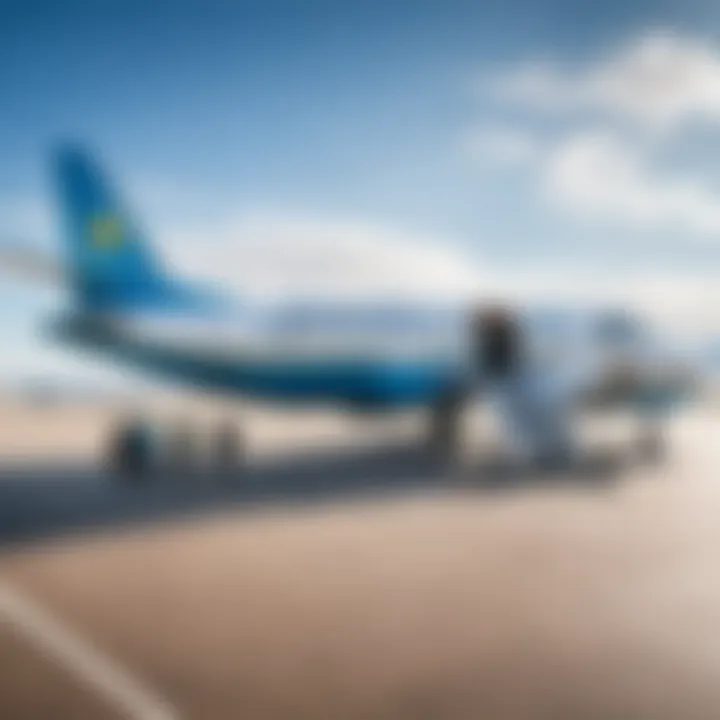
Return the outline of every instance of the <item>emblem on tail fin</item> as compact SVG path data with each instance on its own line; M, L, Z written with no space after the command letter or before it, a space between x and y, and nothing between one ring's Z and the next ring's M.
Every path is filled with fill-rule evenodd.
M150 297L154 303L167 292L168 284L147 242L92 156L75 145L59 148L55 161L55 173L59 198L66 221L64 239L67 246L68 262L73 288L82 304L91 308L102 308L148 302Z
M123 241L123 233L122 224L117 217L110 215L101 215L95 217L90 220L90 235L93 247L107 250L119 247Z

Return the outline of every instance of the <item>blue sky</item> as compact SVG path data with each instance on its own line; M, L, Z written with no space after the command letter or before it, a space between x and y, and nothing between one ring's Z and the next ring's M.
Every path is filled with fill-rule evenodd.
M515 290L593 289L596 295L623 276L622 290L642 304L673 311L693 291L692 301L703 309L702 328L715 330L706 310L715 299L713 274L720 269L720 222L711 209L720 195L720 99L720 30L719 8L711 2L494 2L361 0L230 2L105 0L0 2L0 233L56 245L46 167L48 149L61 138L81 139L107 159L166 251L190 268L209 255L223 259L207 275L241 262L242 250L282 231L302 251L315 231L324 240L307 251L324 252L335 231L340 257L345 236L377 255L379 244L394 245L400 267L413 258L413 237L425 246L425 267L435 261L427 246L468 259L448 264L478 263L478 277ZM8 378L29 371L52 372L61 360L33 339L33 326L50 300L4 283L0 290L1 374ZM685 68L681 83L670 77L675 67ZM689 304L679 318L697 313Z

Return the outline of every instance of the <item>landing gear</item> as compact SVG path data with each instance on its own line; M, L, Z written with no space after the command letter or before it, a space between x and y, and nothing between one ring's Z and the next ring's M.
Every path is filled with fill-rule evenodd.
M174 479L202 476L219 477L228 480L238 475L243 468L245 457L245 447L237 424L224 420L205 436L196 425L183 420L170 427L155 426L137 417L120 423L112 432L105 450L106 465L112 474L124 482L146 482L154 476L161 475Z
M430 409L428 440L428 448L433 455L441 459L451 461L456 459L460 450L461 428L462 413L465 407L466 394L462 388L453 387L444 392Z
M156 446L149 424L138 418L133 418L119 424L111 434L107 450L107 458L109 469L112 473L126 481L138 482L146 480L155 468L156 464Z

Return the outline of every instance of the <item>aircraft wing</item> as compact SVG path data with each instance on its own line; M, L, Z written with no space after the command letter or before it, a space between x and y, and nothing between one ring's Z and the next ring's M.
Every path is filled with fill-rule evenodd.
M42 249L27 243L0 241L0 274L11 276L34 283L53 286L64 285L66 281L66 272L60 260Z

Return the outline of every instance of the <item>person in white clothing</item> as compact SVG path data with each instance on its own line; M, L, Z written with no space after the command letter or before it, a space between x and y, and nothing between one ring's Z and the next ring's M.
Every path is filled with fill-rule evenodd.
M572 435L570 382L562 367L542 362L528 342L528 333L524 332L520 318L501 308L492 308L479 313L475 321L474 336L476 361L484 392L499 413L514 451L523 458L531 461L565 459L571 455L575 446Z

